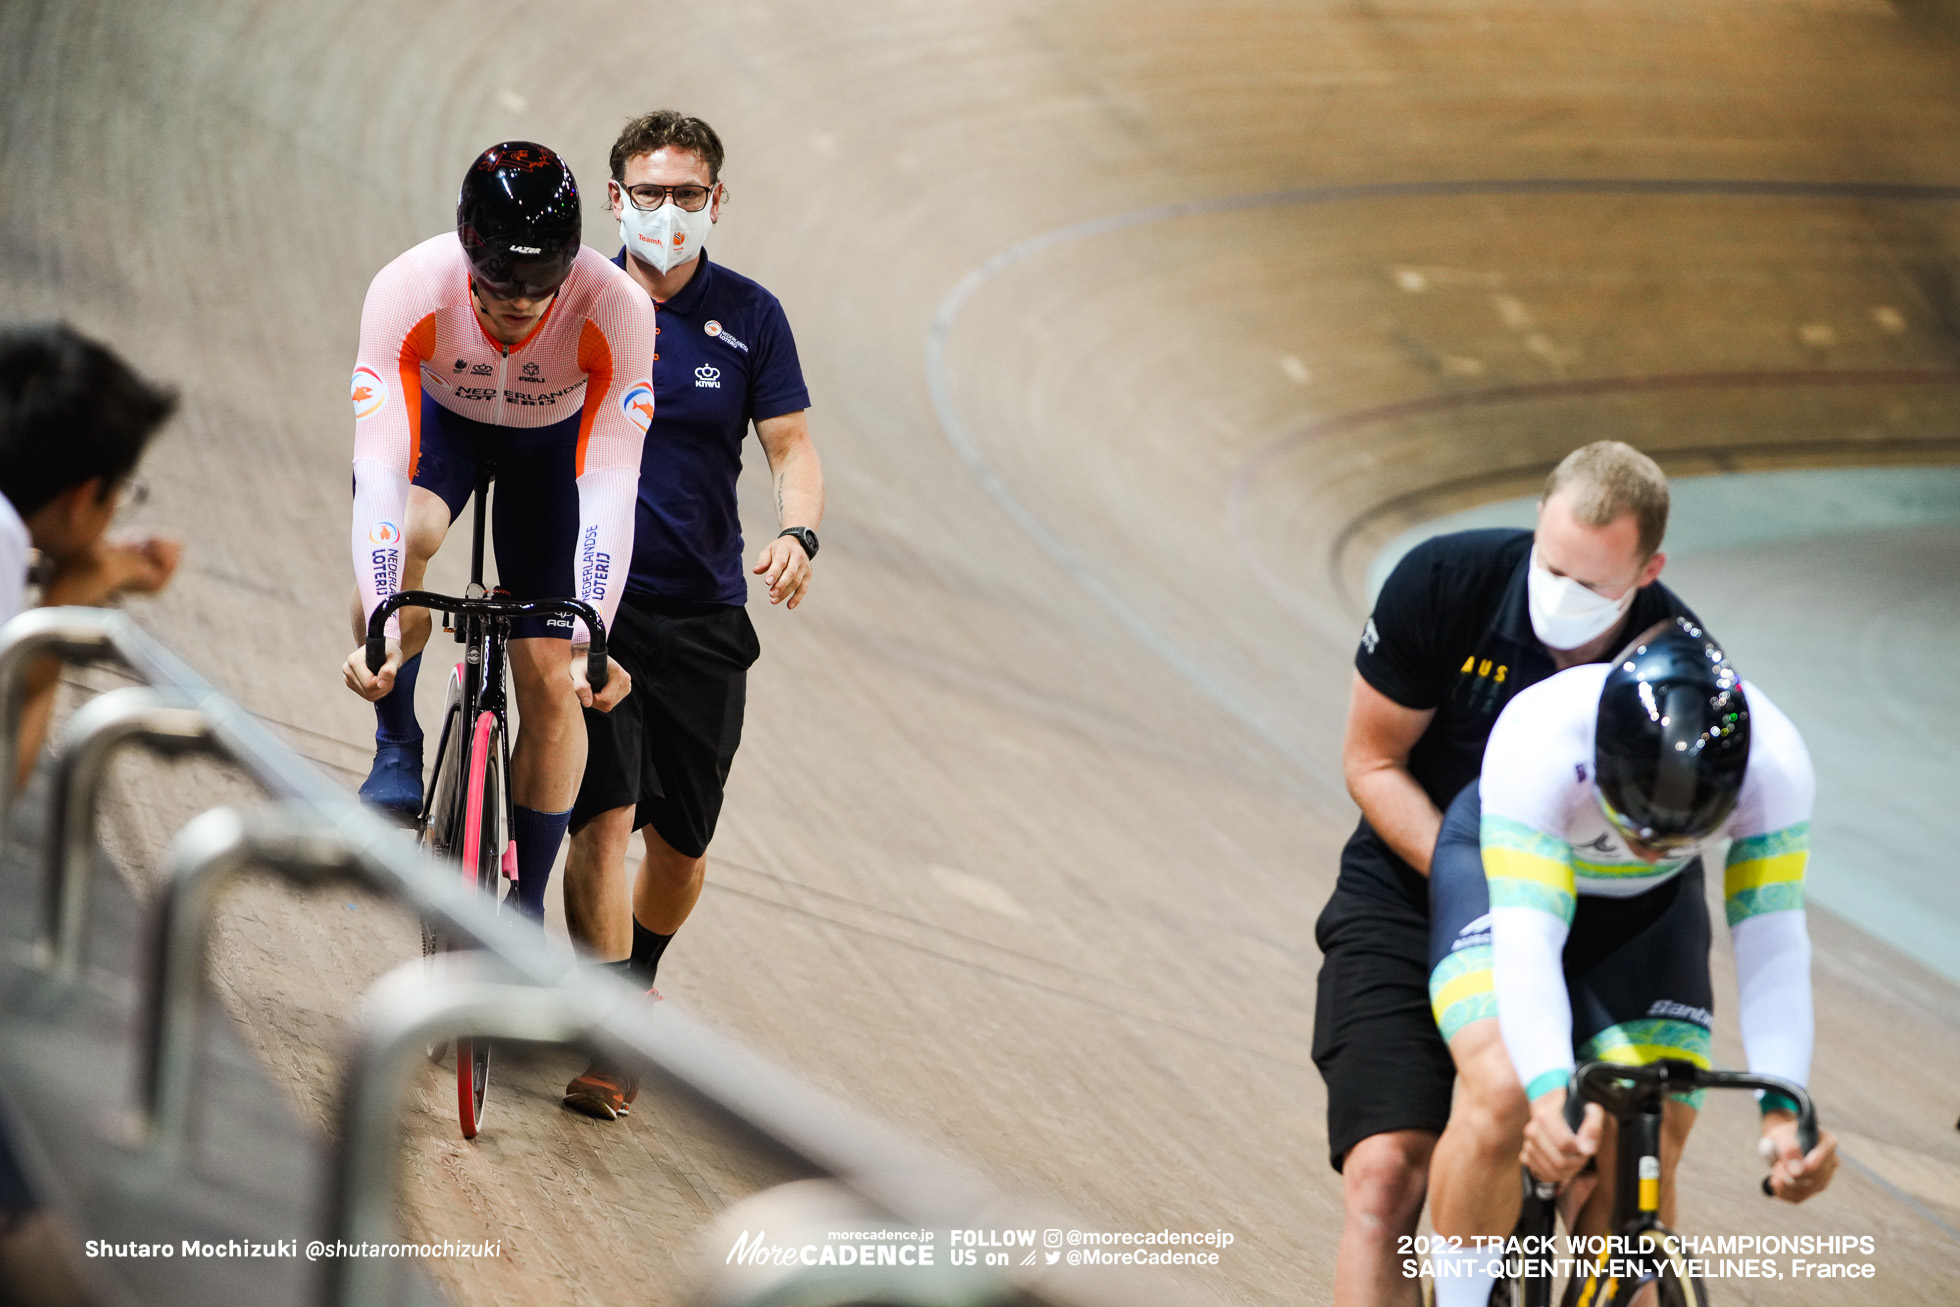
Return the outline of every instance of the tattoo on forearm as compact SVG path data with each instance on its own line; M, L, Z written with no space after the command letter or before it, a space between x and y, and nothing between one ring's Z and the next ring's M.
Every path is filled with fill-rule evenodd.
M779 473L774 479L775 497L775 502L778 514L779 524L786 524L784 493L784 484L785 478Z

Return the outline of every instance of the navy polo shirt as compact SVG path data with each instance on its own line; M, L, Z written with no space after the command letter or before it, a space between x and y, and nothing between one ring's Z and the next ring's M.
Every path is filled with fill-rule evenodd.
M711 263L705 251L693 276L679 293L658 305L656 357L651 370L656 412L643 447L633 554L625 591L651 599L731 604L745 604L747 591L736 489L748 425L810 407L791 330L778 299L754 281ZM623 247L612 262L624 269L627 255Z
M1354 660L1358 672L1375 690L1404 707L1436 713L1408 757L1409 772L1440 810L1480 772L1485 746L1498 714L1518 691L1555 673L1551 655L1535 635L1529 616L1527 581L1533 532L1504 527L1444 534L1421 543L1401 560L1384 583ZM1658 622L1678 615L1700 622L1671 590L1657 581L1639 590L1603 662L1628 640Z

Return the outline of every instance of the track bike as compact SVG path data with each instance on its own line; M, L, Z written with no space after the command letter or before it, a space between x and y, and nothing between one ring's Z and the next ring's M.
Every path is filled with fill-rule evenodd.
M591 635L587 664L588 682L595 693L605 688L608 672L604 625L594 607L574 599L518 602L486 589L482 581L487 492L496 472L493 464L480 466L475 488L470 580L463 597L418 590L397 592L377 607L368 622L365 658L370 672L378 671L386 657L385 621L401 608L424 608L444 614L444 630L465 646L464 657L451 671L434 771L416 825L423 848L435 858L459 864L466 884L496 905L502 879L517 880L510 784L508 705L505 683L510 626L514 618L544 614L583 619ZM462 1136L474 1139L483 1123L491 1050L487 1039L457 1039L455 1046L458 1112ZM452 945L428 922L423 923L423 952L431 961Z
M1778 1077L1700 1068L1689 1062L1669 1060L1640 1066L1592 1061L1574 1070L1565 1105L1566 1124L1575 1131L1582 1125L1586 1103L1598 1102L1618 1127L1614 1198L1608 1233L1621 1241L1613 1252L1600 1254L1584 1274L1569 1281L1562 1302L1565 1307L1626 1307L1649 1282L1655 1286L1655 1307L1703 1307L1709 1300L1678 1239L1659 1219L1663 1106L1667 1095L1699 1089L1758 1089L1782 1094L1798 1106L1798 1145L1807 1156L1819 1141L1814 1104L1804 1088ZM1523 1170L1524 1204L1514 1235L1518 1247L1549 1250L1555 1227L1555 1186ZM1519 1260L1520 1275L1499 1280L1490 1297L1491 1307L1550 1307L1552 1284L1544 1252ZM1762 1190L1772 1192L1766 1177Z

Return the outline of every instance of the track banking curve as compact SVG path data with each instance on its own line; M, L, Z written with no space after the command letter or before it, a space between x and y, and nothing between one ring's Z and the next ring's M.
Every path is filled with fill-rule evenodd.
M370 718L336 683L346 651L346 382L363 288L383 262L451 222L455 177L485 143L518 136L560 148L591 192L620 121L661 102L702 113L728 141L731 196L712 254L784 298L808 375L832 499L812 598L791 615L752 602L764 649L701 907L662 965L662 989L821 1083L1021 1189L1049 1191L1110 1229L1232 1228L1238 1243L1198 1296L1270 1304L1325 1300L1340 1209L1312 1062L1313 923L1353 816L1335 767L1357 613L1329 572L1426 513L1508 493L1586 428L1654 447L1671 467L1920 457L1960 416L1946 384L1685 388L1470 404L1471 393L1708 373L1937 373L1960 365L1950 142L1960 136L1954 49L1913 15L1857 0L1719 0L1640 7L1096 0L1080 5L753 0L696 10L670 27L600 0L556 4L548 33L522 3L23 0L0 8L0 218L16 315L68 317L180 386L184 412L149 464L150 517L188 532L186 573L141 619L353 784L365 765ZM676 1269L712 1216L777 1173L656 1099L612 1130L558 1111L564 1058L512 1065L492 1129L464 1146L435 1080L405 1122L407 1225L426 1236L505 1239L502 1258L430 1268L460 1302L682 1300ZM1951 988L1819 914L1820 1100L1874 1170L1800 1210L1762 1209L1745 1111L1709 1110L1683 1173L1688 1225L1875 1234L1900 1304L1960 1295L1952 1239L1882 1186L1954 1223L1960 1162L1942 1087L1960 1080ZM416 952L412 921L245 888L221 929L220 987L247 1038L309 1118L325 1120L341 1011L368 979ZM123 811L118 829L140 853L215 788L193 771L179 805ZM1612 177L1787 177L1726 192L1626 189ZM1312 424L1435 395L1449 404L1331 433ZM1242 468L1283 441L1244 490L1242 540L1222 512ZM774 534L766 483L743 484L749 536ZM1848 175L1875 179L1871 191L1781 194ZM1282 604L1244 562L1249 548L1290 597ZM611 225L589 213L587 243L616 249Z
M1613 195L1750 197L1950 203L1960 199L1960 186L1847 181L1832 182L1677 178L1519 178L1324 186L1268 194L1216 197L1110 215L1026 238L983 261L959 280L937 309L924 350L928 384L941 429L987 493L1039 546L1158 656L1317 780L1330 778L1324 761L1306 758L1288 741L1269 733L1265 719L1177 646L1095 572L1044 523L1031 513L994 469L957 412L946 376L946 347L961 308L991 280L1008 270L1074 243L1161 222L1240 210L1372 201L1398 201L1475 196ZM1226 510L1248 565L1282 604L1295 603L1292 594L1271 575L1248 540L1243 519L1249 483L1292 447L1320 436L1449 409L1550 398L1655 390L1759 386L1960 384L1960 370L1815 372L1685 374L1656 377L1591 378L1406 400L1325 418L1262 449L1235 474ZM1342 584L1340 553L1359 521L1341 534L1329 563L1337 585Z

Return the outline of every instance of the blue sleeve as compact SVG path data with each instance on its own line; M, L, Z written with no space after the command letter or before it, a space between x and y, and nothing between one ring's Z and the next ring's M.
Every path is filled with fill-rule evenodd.
M771 297L763 308L754 333L749 402L752 419L756 422L810 408L810 399L803 377L793 335L780 302Z

